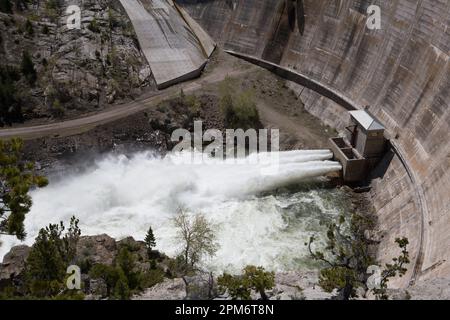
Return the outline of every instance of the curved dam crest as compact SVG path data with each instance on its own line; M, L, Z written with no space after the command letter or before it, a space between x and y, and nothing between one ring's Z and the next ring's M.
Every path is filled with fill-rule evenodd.
M292 6L289 2L274 0L241 0L225 1L179 0L178 2L224 49L273 63L297 72L341 95L359 107L368 106L370 110L387 129L397 152L389 159L385 159L382 174L373 176L371 195L380 225L379 236L381 240L378 253L380 261L388 261L396 255L395 238L405 236L410 240L410 255L414 265L402 279L392 282L398 286L407 286L410 281L450 276L450 234L447 229L450 224L450 175L449 164L450 141L450 62L450 35L449 31L450 2L426 0L404 1L381 0L375 3L381 8L382 30L370 30L366 27L367 9L373 2L364 0L350 1L324 1L310 0L296 1L303 14L298 14L293 29ZM331 126L343 130L349 121L346 109L339 104L300 84L290 83L291 87L297 91L307 110Z

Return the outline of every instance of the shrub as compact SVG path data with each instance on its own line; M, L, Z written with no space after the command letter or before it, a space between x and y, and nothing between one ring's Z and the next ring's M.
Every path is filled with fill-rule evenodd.
M29 36L33 36L34 33L34 29L32 24L30 20L28 18L25 23L25 31Z
M37 78L37 74L35 69L34 64L28 51L24 51L22 56L21 69L21 70L23 74L27 79L30 84L34 84Z
M51 108L51 112L53 116L59 118L63 117L65 113L64 108L63 108L59 99L55 99L52 104Z
M0 11L2 12L11 14L12 12L12 4L10 0L0 0Z
M165 275L163 270L159 268L154 268L156 269L151 269L146 272L139 275L139 279L140 287L141 289L153 287L155 285L163 281L164 279L164 275Z
M256 129L260 127L260 120L253 92L249 90L235 94L236 89L232 79L228 77L219 85L220 105L225 121L225 125L229 128L246 130L252 128Z
M23 117L20 104L16 96L17 92L15 82L19 80L20 76L19 71L15 68L8 66L0 66L0 126L3 126L5 124L10 124L14 122L19 122L23 121Z
M95 17L90 23L89 22L88 28L91 32L98 33L100 32L100 28L96 19Z
M251 300L251 291L253 290L259 293L262 300L269 300L264 290L269 290L273 288L275 284L275 276L273 272L266 272L263 267L248 266L244 268L244 275L233 276L229 274L225 273L217 279L220 289L227 290L233 299L238 299Z

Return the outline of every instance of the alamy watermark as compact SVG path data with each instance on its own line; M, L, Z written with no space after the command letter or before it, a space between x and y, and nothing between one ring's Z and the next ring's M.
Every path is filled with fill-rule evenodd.
M380 6L376 5L370 5L367 9L367 15L368 15L366 23L366 27L371 30L381 30L381 10ZM66 10L66 14L70 16L67 17L67 28L70 30L81 29L81 8L77 5L69 5Z
M69 290L80 290L81 288L81 270L79 266L75 265L70 265L67 269L66 273L69 274L69 275L66 281L66 285Z
M194 121L194 132L190 132L186 129L179 128L174 131L171 136L171 141L177 143L172 150L173 153L186 155L173 160L177 164L222 164L226 165L235 164L248 164L261 165L261 174L267 175L276 174L279 168L279 129L269 129L249 129L245 131L242 129L226 129L225 133L217 129L210 129L203 131L203 121Z
M75 5L71 5L67 7L66 12L69 16L67 17L67 21L66 25L69 30L77 29L81 29L81 9L79 6Z
M381 28L381 8L377 5L370 5L367 9L368 19L367 17L366 27L371 30L380 30Z

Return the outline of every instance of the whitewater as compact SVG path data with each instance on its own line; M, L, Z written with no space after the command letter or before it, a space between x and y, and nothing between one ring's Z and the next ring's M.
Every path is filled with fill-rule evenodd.
M247 264L259 265L275 271L291 270L310 263L304 243L313 235L325 233L323 224L344 211L339 189L320 188L321 176L341 170L341 164L331 160L333 154L328 150L298 150L277 153L277 174L262 174L266 165L263 161L236 164L229 160L224 160L194 164L183 161L189 154L170 154L162 156L149 151L128 156L122 155L110 155L97 161L90 168L78 173L67 174L63 178L50 177L50 184L45 188L32 191L33 206L25 221L27 236L25 243L31 245L39 230L50 223L68 222L73 215L79 218L82 235L107 234L117 239L130 236L142 241L150 224L156 236L157 248L170 256L176 256L180 249L172 219L181 207L190 214L203 213L216 232L219 248L215 256L203 262L204 267L216 272L226 271L237 272ZM1 258L13 246L21 243L12 237L2 237ZM260 154L262 158L270 155Z

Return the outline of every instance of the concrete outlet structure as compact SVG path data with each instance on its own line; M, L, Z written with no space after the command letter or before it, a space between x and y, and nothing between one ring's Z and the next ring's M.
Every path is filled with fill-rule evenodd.
M334 154L334 158L340 161L343 167L342 177L345 182L359 182L367 178L371 170L375 167L382 157L385 151L385 139L384 134L385 128L366 111L363 110L349 111L351 118L351 125L346 127L348 134L346 138L340 137L330 139L330 147Z
M386 129L392 148L390 158L383 159L386 169L372 181L371 196L378 218L380 229L379 261L386 262L399 253L394 238L407 237L410 242L409 248L411 263L405 276L389 284L402 288L420 280L443 278L450 278L450 94L450 2L446 0L351 0L297 0L295 9L290 1L272 0L177 0L179 4L224 48L272 70L292 81L290 85L299 95L308 111L345 134L348 123L348 110L362 110L363 106L370 105L369 110ZM381 29L369 29L367 8L374 3L381 8Z

